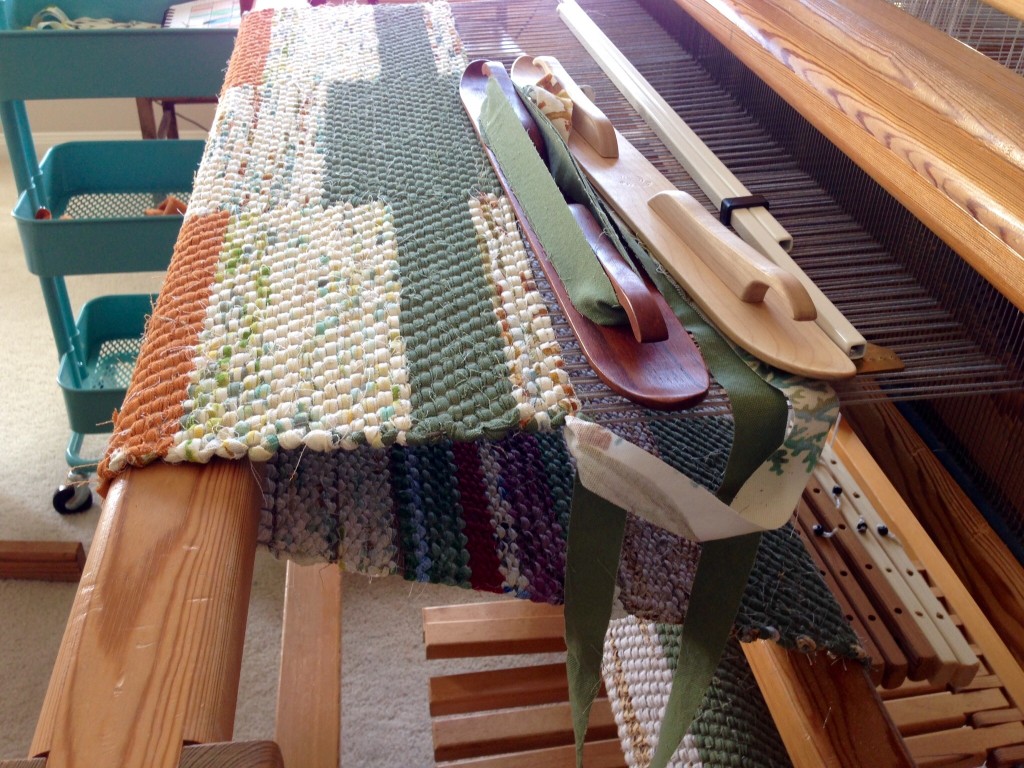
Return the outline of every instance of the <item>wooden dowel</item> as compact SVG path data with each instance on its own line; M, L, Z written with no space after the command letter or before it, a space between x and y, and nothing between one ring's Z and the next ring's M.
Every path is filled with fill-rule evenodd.
M90 768L107 765L122 768L176 768L184 742L223 742L231 739L254 557L261 489L248 463L216 461L207 466L161 464L130 470L114 482L107 497L58 655L32 745L32 755L48 754L47 768Z
M79 581L85 562L85 553L81 542L13 541L0 541L0 579L36 580L70 582Z

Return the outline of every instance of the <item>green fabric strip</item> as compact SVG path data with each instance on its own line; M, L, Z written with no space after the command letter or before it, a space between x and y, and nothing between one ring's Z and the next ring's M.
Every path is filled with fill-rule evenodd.
M567 668L578 768L582 767L582 749L592 704L601 686L601 667L604 639L612 611L617 570L625 528L626 516L622 509L586 489L577 478L574 485L570 517L564 588L565 612L565 635L567 650Z
M589 319L603 325L618 325L624 323L625 315L614 295L611 285L582 232L574 220L562 195L497 82L489 78L479 121L485 140L493 153L547 254L557 271L574 306Z
M649 768L665 768L678 749L708 689L727 643L746 584L757 553L762 533L704 543L685 621L671 690L659 733L658 744Z

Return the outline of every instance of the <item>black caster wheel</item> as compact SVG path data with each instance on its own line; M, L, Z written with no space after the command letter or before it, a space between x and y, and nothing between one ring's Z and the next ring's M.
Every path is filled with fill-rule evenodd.
M52 502L54 509L61 514L73 514L85 512L92 507L92 498L91 489L87 481L82 478L72 482L70 477L67 485L61 485L53 495Z

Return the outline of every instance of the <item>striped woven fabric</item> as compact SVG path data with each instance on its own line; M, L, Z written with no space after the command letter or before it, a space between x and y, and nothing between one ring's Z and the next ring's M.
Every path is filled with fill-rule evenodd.
M345 6L249 13L242 26L168 276L146 332L140 359L100 474L109 479L122 469L158 460L206 462L215 456L253 459L266 477L260 541L273 552L299 560L337 562L347 571L436 582L554 602L562 601L568 516L575 464L559 429L580 408L551 319L558 314L458 100L458 81L466 61L446 4ZM785 567L766 555L755 569L754 601L742 611L738 629L743 637L773 635L792 645L801 638L850 656L857 648L804 555L784 549ZM643 617L666 622L682 621L701 547L630 515L619 578L623 606ZM762 368L758 373L790 401L792 427L786 441L737 496L751 509L801 490L838 406L829 388ZM621 436L711 493L718 489L732 443L733 419L723 413L693 418L640 417L617 429ZM825 602L807 611L800 594Z

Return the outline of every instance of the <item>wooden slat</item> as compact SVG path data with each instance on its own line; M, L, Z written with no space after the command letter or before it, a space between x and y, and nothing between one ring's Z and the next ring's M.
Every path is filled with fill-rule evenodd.
M105 503L54 668L30 754L48 754L47 768L90 768L115 765L121 768L175 768L184 742L223 742L231 739L255 548L261 490L247 462L215 461L206 466L158 464L128 471L114 482Z
M1016 722L980 729L960 728L906 737L905 742L916 763L922 768L933 766L944 766L959 760L969 761L996 748L1024 743L1024 724Z
M971 725L976 728L987 727L1004 723L1024 721L1024 714L1020 709L1014 708L1009 708L1005 709L996 709L973 712L970 717Z
M566 650L564 640L564 619L559 615L527 616L520 619L492 619L457 621L445 621L424 625L424 640L427 659L455 658L510 654L561 652Z
M816 480L812 480L803 496L826 530L837 530L842 523L843 528L826 542L833 544L870 598L879 616L897 640L908 657L908 677L913 680L926 679L947 682L952 676L952 668L948 669L948 674L943 674L944 667L935 645L923 630L922 626L903 610L903 603L890 582L881 574L875 573L871 559L858 535L846 527L834 506Z
M923 623L931 640L933 630L943 642L944 648L936 647L940 655L951 667L950 683L955 687L960 687L970 682L980 668L980 662L948 608L942 602L919 568L912 562L902 544L893 536L882 536L877 529L886 521L868 501L848 472L836 458L830 447L826 446L814 474L827 478L834 478L844 490L841 496L841 513L848 526L855 529L859 519L867 523L868 529L861 538L879 566L894 583L909 611Z
M518 599L507 599L486 602L424 607L422 611L422 620L424 625L450 621L464 621L523 618L528 617L561 617L563 613L563 606Z
M924 23L879 0L802 0L781 4L750 0L675 0L763 80L1015 304L1024 309L1024 284L1020 279L1024 256L1024 200L1015 191L1024 187L1024 150L1017 127L1024 108L1024 93L1015 74Z
M512 713L501 711L435 718L432 723L435 757L438 761L453 760L552 747L574 743L571 711L568 702L527 708ZM597 699L592 706L587 739L598 740L614 738L617 732L610 704L607 699Z
M280 747L287 765L305 768L337 768L340 761L341 739L341 669L342 635L341 613L342 585L340 568L335 565L301 566L289 561L287 565L282 636L282 646L276 714L275 738Z
M467 760L454 763L440 763L437 768L525 768L576 768L575 750L574 746L562 746L541 750L534 750L508 755L501 755ZM584 743L584 764L589 768L626 768L626 763L619 741L615 738Z
M924 564L931 579L942 591L952 611L963 619L987 666L997 675L1013 704L1024 709L1024 579L1024 571L976 510L970 514L964 495L891 404L883 408L856 408L858 432L871 432L872 452L882 457L883 470L851 428L848 408L832 448L877 509L886 511L892 530L912 555ZM919 516L930 525L929 535L902 498L901 492L914 501ZM896 477L902 492L889 480Z
M253 741L246 742L210 744L186 746L183 750L179 768L286 768L279 746L273 741Z
M870 658L870 668L869 677L876 686L881 684L885 667L884 660L878 647L844 592L821 557L813 543L813 538L808 536L798 521L794 521L793 530L797 533L822 577L857 637L859 642Z
M81 542L11 541L0 541L0 579L41 580L46 581L77 582L80 578L85 564L85 553Z
M971 713L983 710L1005 708L1007 703L1006 697L1000 689L988 689L979 691L955 694L948 692L930 694L907 699L897 699L886 703L886 709L903 736L954 728L966 724Z
M859 583L834 547L815 547L818 553L875 643L884 663L881 685L885 688L894 688L901 685L906 679L908 664L906 655L889 629L879 615ZM808 541L813 536L812 527L816 521L814 514L802 498L796 506L797 521Z
M990 752L988 764L989 768L1019 768L1020 764L1024 763L1024 744L998 748Z
M439 676L430 678L428 698L432 717L511 707L528 706L568 701L568 684L565 663L559 663Z
M888 717L863 667L855 663L829 660L823 653L813 656L787 651L773 642L759 641L741 645L795 768L863 768L909 768L913 765L892 722Z

